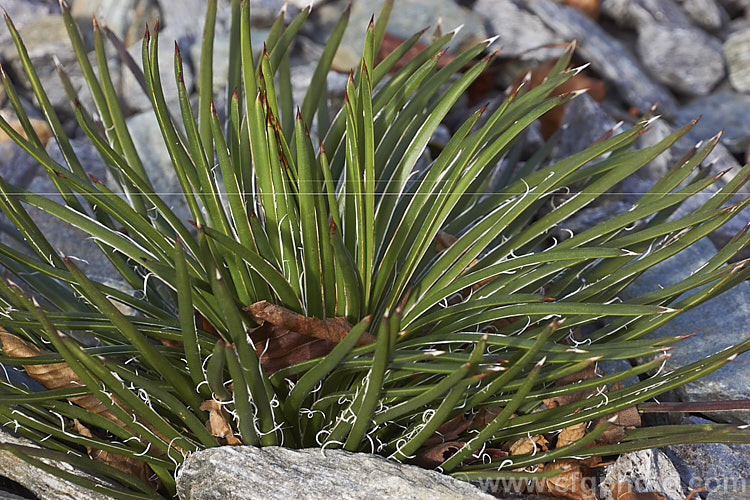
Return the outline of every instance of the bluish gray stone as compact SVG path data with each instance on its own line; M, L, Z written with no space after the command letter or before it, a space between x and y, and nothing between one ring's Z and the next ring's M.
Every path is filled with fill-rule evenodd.
M701 305L680 314L666 324L647 334L646 338L695 334L678 343L664 366L664 370L672 370L703 359L720 351L750 338L750 330L747 326L750 315L750 283L744 280L731 290ZM741 399L750 399L750 353L740 355L730 363L706 376L678 388L676 392L682 401L695 401ZM645 272L620 295L625 299L638 296L681 281L705 263L716 251L712 243L706 237L681 252ZM750 411L719 412L713 418L723 421L750 423Z
M679 109L675 118L676 123L685 123L700 115L701 119L689 134L694 140L704 139L712 136L723 129L721 142L733 152L743 154L750 143L750 96L727 92L722 92L698 98Z
M686 14L673 0L601 0L601 11L615 20L618 24L632 28L651 23L666 24L677 26L690 26L690 20Z
M736 499L741 497L735 495L750 494L750 444L728 443L693 443L666 447L665 452L680 473L684 484L689 490L702 486L708 490L710 499L729 498ZM689 416L681 423L690 424L709 424L714 422L699 417Z
M719 30L729 19L728 15L721 5L714 0L684 0L682 3L682 8L695 24L707 30Z
M701 30L690 26L673 26L664 24L648 23L640 26L638 32L638 50L641 61L655 79L679 92L690 95L704 95L711 91L725 75L724 59L721 43Z
M451 50L455 51L475 44L487 38L483 19L472 11L458 5L452 0L398 0L388 24L388 32L393 35L405 39L424 28L432 26L433 30L440 19L444 34L462 25L464 26L456 35L450 44ZM332 67L341 70L347 70L355 67L359 64L367 27L372 16L378 14L385 0L371 0L366 2L362 1L353 3L349 22ZM421 40L429 42L432 33L428 31ZM343 6L337 5L336 8L339 16Z
M560 140L555 157L564 158L581 151L590 146L618 124L609 114L604 111L600 105L588 95L584 93L576 97L566 105Z
M731 34L724 44L724 52L727 62L729 73L729 80L733 88L739 92L747 93L750 92L750 27Z
M576 9L545 0L540 0L528 3L529 8L552 29L565 39L569 41L574 39L578 40L578 53L586 60L591 62L593 68L615 89L626 103L644 113L654 105L659 102L659 111L670 116L677 110L677 102L668 90L658 83L654 82L624 44L607 33L598 24Z
M552 47L540 48L542 45L563 42L562 38L549 28L537 17L511 0L479 0L473 5L473 10L487 19L491 34L500 35L499 42L502 47L499 57L518 57L523 60L541 61L559 56L563 50L563 47L550 48Z

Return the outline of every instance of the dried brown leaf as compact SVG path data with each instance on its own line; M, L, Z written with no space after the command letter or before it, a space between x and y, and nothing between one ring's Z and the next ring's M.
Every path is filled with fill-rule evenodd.
M28 375L48 389L58 389L79 387L83 384L80 379L66 363L22 365ZM3 351L8 357L23 358L34 357L52 353L49 351L41 349L17 336L0 328L0 342ZM119 425L125 427L124 423L118 418L94 395L67 398L72 402Z
M606 386L601 386L581 390L577 392L556 396L543 400L544 404L549 408L553 408L575 402L583 400L594 394L606 391ZM596 369L594 365L591 365L578 372L562 377L556 381L555 386L560 387L592 379L596 377L600 374Z
M445 250L449 248L456 242L458 238L453 235L441 230L437 234L435 237L435 253L440 253Z
M443 423L437 430L434 435L429 438L425 441L424 446L438 445L438 444L457 439L463 432L471 427L476 416L476 414L470 413L463 413Z
M299 314L283 307L271 304L266 301L260 301L244 308L256 322L260 324L268 322L280 328L311 337L330 341L336 343L340 342L347 334L351 328L345 317L337 317L324 320ZM365 332L358 342L358 346L374 343L376 338Z
M482 428L490 423L501 413L503 408L499 407L490 407L488 408L482 408L474 415L472 423L470 428L473 429ZM513 414L510 418L514 418L517 414Z
M543 451L547 451L549 442L543 435L535 435L530 438L526 437L513 441L510 445L509 451L510 455L520 455Z
M590 469L576 460L566 459L544 464L542 471L563 470L559 475L544 479L544 494L555 497L562 498L567 498L573 500L597 500L594 477Z
M346 318L340 317L323 320L317 318L304 316L282 307L262 301L243 308L260 326L252 331L250 335L265 371L270 374L291 365L326 355L345 337L351 328ZM366 345L375 341L374 337L366 331L356 345Z
M574 442L582 438L586 434L587 422L579 422L581 423L574 424L563 429L557 436L556 448L559 448Z
M138 479L156 489L159 487L159 482L151 479L152 475L152 471L144 461L138 459L99 449L86 446L87 450L90 457L95 460L104 463ZM93 436L90 430L76 419L73 419L73 425L76 431L82 436L92 438Z
M431 469L439 465L456 453L464 446L464 442L451 441L436 445L421 451L417 455L412 461L413 464L425 468Z
M45 147L53 135L46 121L34 118L29 118L30 125L39 138L42 143ZM28 139L19 119L13 114L6 111L0 111L0 115L10 124L12 128L24 138ZM4 131L0 131L0 142L10 140L10 138Z
M558 94L563 94L574 91L584 89L588 89L588 93L594 100L599 102L603 101L606 95L606 89L603 81L598 79L589 77L584 73L579 73L568 80L554 90L553 93ZM548 138L556 131L560 128L564 120L565 110L565 105L555 107L540 118L541 130L544 137ZM547 77L557 61L552 60L540 64L531 71L530 88L534 88L541 84ZM523 80L523 78L519 78L511 84L515 89Z
M250 332L250 336L254 343L256 352L266 373L272 374L281 369L295 364L326 355L335 347L336 343L326 340L314 338L273 325L268 322Z
M611 419L615 416L615 421L608 428L591 446L598 445L614 444L622 440L625 436L625 431L632 428L640 427L642 423L639 412L635 406L633 406L619 411L613 414L606 415L599 418L594 421L594 426L598 425L603 422Z
M231 417L222 404L214 400L206 400L201 404L200 409L209 412L209 419L206 423L207 430L214 436L223 440L221 444L234 445L243 445L242 441L236 438L229 423Z

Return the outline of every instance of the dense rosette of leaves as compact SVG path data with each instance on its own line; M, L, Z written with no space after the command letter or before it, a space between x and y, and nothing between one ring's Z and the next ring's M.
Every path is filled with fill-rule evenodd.
M116 186L89 176L73 151L10 19L6 20L31 86L65 160L59 164L46 153L6 75L2 78L25 135L0 118L0 128L44 166L65 200L60 203L0 181L0 207L23 236L27 252L0 244L0 263L22 285L0 282L2 363L21 366L48 389L39 393L0 379L0 420L43 448L4 447L42 467L41 457L71 462L107 481L99 490L124 499L174 495L174 471L190 451L223 444L344 447L434 467L463 479L519 477L553 477L569 460L692 440L748 441L748 431L728 426L638 428L633 406L721 367L750 346L746 342L681 369L649 376L663 361L664 350L682 337L646 339L642 336L682 312L726 291L750 275L743 262L727 264L750 240L743 231L685 281L624 302L617 295L640 274L725 224L749 202L726 206L748 179L750 167L744 167L692 213L671 218L683 202L720 180L698 168L719 139L715 137L682 158L630 210L559 242L552 235L560 224L667 149L694 124L688 124L648 149L630 148L651 123L648 117L568 158L549 162L550 144L522 163L512 151L530 123L578 94L557 92L578 70L569 68L572 46L537 87L517 87L504 100L471 114L444 145L429 144L434 132L462 94L492 61L487 41L438 64L453 34L439 35L420 51L412 51L420 32L377 61L392 1L367 30L361 66L350 76L342 109L329 109L325 79L348 20L348 11L334 28L303 102L295 114L288 78L288 50L310 9L285 26L282 14L270 32L260 61L251 51L249 2L233 1L226 121L221 122L212 102L212 46L217 2L208 1L197 119L185 89L179 46L174 53L175 82L160 81L157 28L145 34L142 53L143 81L193 220L181 220L155 191L146 161L133 145L108 74L102 29L94 23L97 69L93 69L66 6L62 10L96 109L83 108L60 67L78 122L109 168ZM38 208L89 234L118 270L130 292L89 279L69 258L60 256L29 216L26 206ZM597 373L597 361L651 357L655 360L619 373ZM169 85L179 89L180 109L168 109L162 90ZM617 383L636 374L644 380L627 388Z

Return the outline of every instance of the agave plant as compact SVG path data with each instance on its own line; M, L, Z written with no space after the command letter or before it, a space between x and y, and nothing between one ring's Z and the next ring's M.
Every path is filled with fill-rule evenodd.
M196 120L183 79L181 53L176 45L173 82L160 81L158 26L145 34L142 47L143 81L193 221L181 220L154 189L148 163L134 146L108 72L104 35L94 22L97 71L88 60L80 34L64 2L61 10L96 109L83 107L62 72L78 123L100 154L116 185L89 176L76 156L10 18L6 21L36 99L62 152L65 164L54 161L41 144L7 75L1 77L25 134L0 117L0 128L44 167L64 199L60 203L0 180L0 207L24 238L26 252L0 244L0 263L15 278L0 282L2 363L19 366L47 388L41 392L0 379L0 422L40 446L1 446L52 473L120 499L175 495L175 471L190 452L224 444L332 448L379 453L397 461L422 463L465 480L549 476L559 473L554 464L532 473L530 466L696 440L748 441L748 431L727 425L635 427L621 420L635 405L717 369L750 347L749 341L677 370L654 372L664 361L666 347L683 337L648 339L642 337L679 313L713 298L750 276L743 263L727 264L750 240L742 232L685 281L623 302L617 296L637 276L725 224L749 202L724 206L749 178L746 166L695 211L674 219L680 205L720 179L698 168L719 138L689 152L628 211L558 243L551 238L557 226L666 150L693 125L689 124L650 148L630 148L652 119L648 118L565 159L549 162L551 142L525 161L504 161L532 122L577 94L555 95L555 90L580 70L568 68L573 50L570 46L541 86L516 88L501 102L473 113L441 147L428 147L433 134L464 91L490 65L489 40L461 53L444 66L437 63L454 33L440 35L398 70L396 65L419 41L419 32L376 62L393 2L386 2L375 23L368 27L360 66L350 76L342 109L330 111L325 81L348 20L348 10L333 29L306 94L295 114L289 78L289 48L311 9L304 10L286 26L280 14L257 61L251 49L249 1L233 0L226 120L221 121L212 102L212 52L217 1L207 6L200 72L200 96ZM90 280L69 257L59 255L24 207L34 206L89 234L122 276L123 288ZM581 432L552 449L501 451L503 445L574 428ZM592 378L598 361L657 357L631 369ZM177 86L180 110L167 108L163 87ZM54 465L69 462L92 474L84 479ZM626 387L614 384L636 374L643 381ZM564 193L564 202L550 208L550 200Z

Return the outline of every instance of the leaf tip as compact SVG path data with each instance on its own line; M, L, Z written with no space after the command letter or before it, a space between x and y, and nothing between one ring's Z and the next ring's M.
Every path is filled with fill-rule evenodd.
M500 35L495 35L495 36L485 39L483 43L488 47L492 45L496 41L500 38Z

